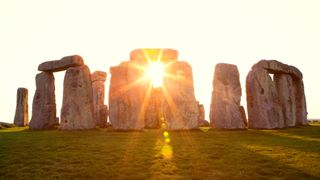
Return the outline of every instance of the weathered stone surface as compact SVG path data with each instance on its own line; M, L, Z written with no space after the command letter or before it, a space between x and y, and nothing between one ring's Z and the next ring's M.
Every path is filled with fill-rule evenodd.
M56 113L55 94L54 75L50 72L43 72L36 75L36 89L35 94L33 100L32 112L32 116L31 120L29 124L30 129L45 129L54 127L54 125L56 121Z
M307 115L308 114L307 111L306 100L304 90L304 84L302 79L298 80L295 80L293 83L295 88L294 89L295 98L296 104L296 124L297 126L302 125L306 125L308 124Z
M147 107L145 115L145 128L160 128L161 124L161 119L163 116L162 108L163 104L164 98L162 91L162 90L161 86L160 88L156 88L152 90L148 101L147 104L148 104Z
M108 119L104 116L106 116L104 108L105 87L105 82L107 74L105 72L99 71L95 71L91 76L92 81L93 97L94 119L95 117L96 123L96 125L98 125L101 127L106 127L107 124L106 119Z
M307 124L307 113L302 74L296 67L290 66L274 60L268 61L263 59L253 66L247 77L246 85L247 89L248 120L250 128L267 129L290 127ZM274 74L274 82L272 79L269 74Z
M144 62L148 62L148 59L153 61L158 60L159 57L160 59L160 61L163 62L177 61L178 57L178 52L177 50L169 49L135 49L137 50L133 50L130 54L130 61L139 63Z
M203 104L199 104L199 101L198 103L199 113L198 120L200 121L205 120L205 110Z
M61 112L61 117L60 128L63 130L75 130L90 129L95 128L96 124L95 123L93 112L93 94L92 87L91 76L89 68L85 65L82 66L69 68L66 72L64 80L63 101Z
M145 107L147 105L142 103L146 95L147 87L149 82L141 81L137 81L144 76L144 72L138 68L132 63L124 62L117 66L110 68L111 76L109 94L109 118L112 125L113 129L118 130L142 130L144 127L144 121Z
M93 72L91 76L92 80L92 82L98 81L102 81L105 82L107 77L107 73L102 71L96 71L94 72Z
M164 78L164 83L165 90L164 95L165 99L164 103L163 110L164 119L167 124L168 130L180 130L197 129L199 126L198 119L199 113L198 104L195 97L194 90L193 82L192 69L190 65L186 62L182 61L178 61L171 64L166 68L166 72L171 76Z
M287 74L291 75L293 79L302 79L303 77L302 73L296 67L285 64L282 63L276 60L261 60L253 66L252 69L258 68L262 68L263 69L268 70L269 73L276 74Z
M17 93L16 110L14 120L14 125L19 126L25 126L27 125L29 120L28 113L28 89L24 88L18 88Z
M255 68L257 69L252 69L249 73L247 77L246 84L247 96L248 124L249 128L264 129L282 128L285 127L284 119L282 110L282 106L281 106L276 88L267 70L259 68Z
M211 102L210 113L210 122L212 127L219 129L245 129L246 127L245 122L246 120L242 113L240 103L242 93L241 88L239 77L239 72L236 65L220 63L216 65L215 70L213 84L213 89Z
M55 72L60 71L66 70L71 67L81 66L85 64L84 63L82 57L77 55L73 55L75 56L68 56L64 57L60 60L47 61L47 62L42 63L38 66L38 70L41 71Z
M296 126L296 103L293 80L291 76L288 74L275 74L274 77L274 82L277 89L278 95L282 109L284 117L284 122L287 127L292 127Z
M139 49L132 52L130 61L122 63L118 66L110 68L111 78L109 96L109 118L113 128L117 130L140 130L144 128L159 128L164 122L169 130L182 130L198 128L198 121L199 111L197 103L195 99L192 75L192 70L189 63L177 61L178 52L174 50L167 50L153 49L143 50ZM170 74L170 78L166 77L163 81L163 88L157 89L153 89L150 79L144 78L145 72L142 67L148 68L148 61L146 55L152 60L156 60L162 50L162 56L161 61L167 64L166 69L166 73Z

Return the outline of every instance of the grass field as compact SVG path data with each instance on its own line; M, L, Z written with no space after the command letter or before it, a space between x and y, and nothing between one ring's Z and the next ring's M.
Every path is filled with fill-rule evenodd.
M56 130L40 131L30 131L24 128L10 128L0 130L0 179L164 179L168 178L179 179L302 179L320 179L320 123L307 127L282 130L216 131L218 130L182 132L169 132L166 142L162 130L146 130L142 132L115 132L109 129L101 129L89 131L77 131L69 132Z

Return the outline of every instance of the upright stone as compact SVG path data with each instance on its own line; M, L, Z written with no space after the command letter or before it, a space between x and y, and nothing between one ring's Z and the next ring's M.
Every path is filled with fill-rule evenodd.
M54 127L54 126L56 122L56 113L55 94L54 75L50 72L42 72L36 75L36 89L35 94L33 100L32 112L32 116L31 120L29 124L30 129L45 129Z
M294 89L295 88L293 82L292 77L288 74L275 74L274 76L274 80L277 90L284 117L284 121L286 126L288 127L292 127L296 126L296 101Z
M90 129L95 128L96 124L95 123L93 112L93 95L91 78L90 69L85 65L75 67L70 67L66 72L64 80L63 101L61 112L61 117L60 128L63 130L75 130Z
M265 129L284 128L285 126L282 108L276 87L267 70L260 68L255 68L250 71L247 77L246 82L247 100L248 120L248 124L249 128L261 129Z
M107 115L105 112L104 106L105 88L105 83L107 75L107 73L105 72L99 71L95 71L91 76L92 81L93 95L93 101L94 113L94 117L96 121L96 125L98 125L101 127L106 127L107 125Z
M156 128L162 125L162 121L166 122L168 129L173 130L185 130L198 128L198 120L199 110L195 99L192 75L192 70L189 64L185 62L181 62L177 60L178 54L177 50L167 49L139 49L131 52L130 57L130 61L121 63L120 66L110 67L111 77L109 96L109 118L113 128L117 130L140 130L145 127L150 128ZM163 78L163 86L159 92L152 84L149 78L145 78L146 72L150 61L159 61L163 63L166 68L166 72L172 76Z
M249 123L250 128L268 129L290 127L307 124L307 110L304 90L303 79L302 81L303 75L296 67L287 65L275 60L261 60L253 66L247 77L246 87L247 85L247 99ZM274 82L270 76L270 75L274 75Z
M17 92L17 96L16 109L14 120L14 125L19 126L27 126L29 120L28 113L28 89L24 88L18 88Z
M298 126L302 125L306 125L308 124L307 115L308 114L307 111L306 99L304 89L304 84L302 79L295 79L293 83L295 88L294 89L295 98L296 104L296 125Z
M163 110L164 119L167 124L168 130L182 130L197 129L199 126L198 118L199 114L198 104L195 97L194 90L192 71L191 66L186 62L182 61L179 61L168 64L166 69L166 73L170 74L171 77L164 77L164 90L165 88L164 96L165 100Z
M144 75L144 71L135 67L134 63L128 62L124 62L118 66L110 68L111 76L109 95L109 118L113 129L118 130L142 130L144 127L144 117L146 106L147 104L143 103L146 95L148 81L139 81Z
M145 127L148 128L160 128L161 124L161 119L163 115L162 109L163 105L163 97L162 88L160 87L153 89L149 98L147 109L145 115Z
M242 113L240 103L242 93L241 88L239 77L239 72L236 65L228 64L221 63L216 65L215 70L213 84L213 89L211 102L210 113L210 118L211 126L218 129L245 129L246 127L245 122L246 120Z

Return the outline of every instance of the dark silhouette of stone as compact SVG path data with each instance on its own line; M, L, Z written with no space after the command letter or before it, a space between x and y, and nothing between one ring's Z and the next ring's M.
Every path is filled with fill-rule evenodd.
M29 120L28 113L28 89L24 88L18 88L17 92L17 96L16 109L14 120L14 125L19 126L27 126Z
M295 67L284 64L275 60L262 60L253 66L247 77L246 83L247 91L248 121L249 128L264 129L269 129L291 127L299 125L307 125L307 111L304 90L302 78L303 78L302 73ZM274 75L273 80L270 75L270 74Z
M81 66L85 64L84 63L82 57L77 55L73 55L75 56L68 56L64 57L60 60L47 61L47 62L42 63L38 66L38 70L41 71L55 72L62 71L66 70L71 67Z
M236 65L220 63L216 65L215 70L213 84L213 89L211 102L210 113L210 123L212 127L219 129L245 129L246 127L245 123L246 119L244 119L243 112L240 105L241 95L242 95L240 82L239 77L239 72Z
M199 113L198 120L200 121L205 120L205 110L203 104L199 104L199 101L198 103Z
M98 125L101 127L106 127L107 125L107 117L104 117L108 115L105 112L104 106L105 88L105 83L107 75L107 73L100 71L95 71L91 76L92 81L93 95L93 101L94 113L94 117L96 121L96 125Z
M54 75L50 72L42 72L36 75L36 89L35 94L33 100L32 112L32 116L31 120L29 124L30 129L45 129L54 127L56 120L56 113L55 94Z
M90 129L95 128L96 124L95 123L93 112L93 94L92 87L91 76L89 68L85 65L81 66L68 68L66 72L64 80L63 101L61 112L61 116L60 127L63 130L75 130Z

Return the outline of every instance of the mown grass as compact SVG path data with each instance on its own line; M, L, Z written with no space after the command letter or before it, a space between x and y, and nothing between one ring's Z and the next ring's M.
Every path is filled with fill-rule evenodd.
M172 150L172 158L165 158L161 149L165 144L162 130L146 130L142 132L115 132L109 129L101 129L89 131L75 131L69 132L56 130L40 131L33 131L23 128L10 128L0 130L0 179L168 179L289 179L320 179L320 124L306 127L281 130L218 131L218 130L181 132L169 132Z

